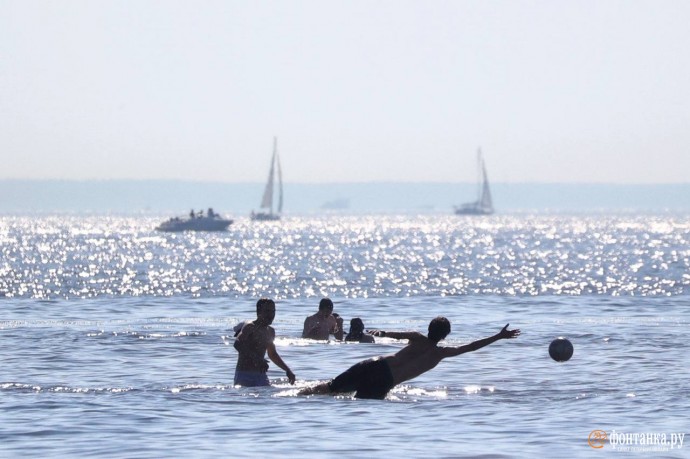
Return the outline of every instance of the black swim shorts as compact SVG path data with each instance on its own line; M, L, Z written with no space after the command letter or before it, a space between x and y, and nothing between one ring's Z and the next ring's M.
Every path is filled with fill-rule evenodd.
M388 364L383 358L374 358L356 364L335 378L328 385L331 393L355 392L355 398L374 399L383 399L394 386L393 377Z

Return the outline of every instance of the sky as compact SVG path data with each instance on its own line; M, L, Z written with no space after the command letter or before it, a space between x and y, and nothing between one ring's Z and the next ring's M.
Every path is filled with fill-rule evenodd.
M0 0L0 179L57 179L61 180L166 179L237 183L265 181L275 135L286 183L405 182L470 182L476 179L476 150L482 148L490 181L506 183L588 183L643 184L686 183L690 182L690 1L589 0L568 1L481 0L473 1L350 0L256 1L99 0Z

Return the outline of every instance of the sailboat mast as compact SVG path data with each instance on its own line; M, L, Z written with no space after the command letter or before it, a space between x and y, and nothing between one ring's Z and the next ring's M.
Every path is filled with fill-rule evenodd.
M277 159L277 138L274 136L272 160L271 169L271 175L272 175L271 179L272 183L274 182L275 172L275 167ZM272 216L274 212L273 203L273 188L272 186L271 195L271 202L270 213Z
M477 179L476 184L477 182L477 202L481 202L482 198L482 188L483 184L482 179L482 167L483 169L482 161L481 148L478 148L477 157Z
M270 209L270 212L273 213L273 198L274 178L275 172L274 168L275 158L275 144L274 146L274 151L273 155L271 159L271 164L268 178L264 193L262 200L261 207Z
M277 212L279 215L282 211L283 205L283 191L282 174L282 170L279 155L277 151L277 139L278 138L274 137L274 148L277 165L278 181L278 199Z

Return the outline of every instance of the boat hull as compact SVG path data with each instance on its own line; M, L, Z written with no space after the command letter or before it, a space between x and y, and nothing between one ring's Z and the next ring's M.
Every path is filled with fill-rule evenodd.
M457 215L490 215L494 213L493 209L490 209L477 206L466 206L468 207L462 206L464 207L456 207L454 213Z
M280 215L276 214L266 213L261 212L263 213L255 213L251 215L251 220L256 221L276 221L280 220Z
M166 232L201 231L226 231L229 226L233 223L233 220L217 218L196 218L192 219L175 219L169 220L159 225L155 230Z

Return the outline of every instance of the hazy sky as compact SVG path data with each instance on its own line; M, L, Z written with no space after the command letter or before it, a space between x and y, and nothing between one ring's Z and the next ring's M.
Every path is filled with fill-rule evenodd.
M73 1L0 0L0 178L107 179L185 179L228 182L261 182L267 176L273 136L277 136L286 182L406 181L454 182L475 180L475 150L481 145L492 182L687 183L690 177L690 1L581 0L366 1L190 1Z

